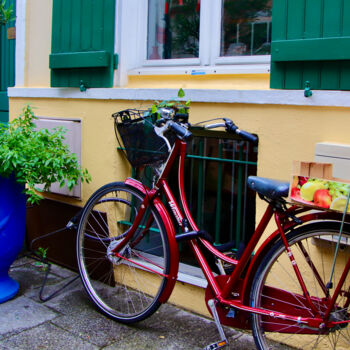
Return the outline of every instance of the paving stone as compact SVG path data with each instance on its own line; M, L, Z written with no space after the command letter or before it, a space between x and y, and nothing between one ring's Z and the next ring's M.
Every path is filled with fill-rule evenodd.
M193 344L185 344L179 335L177 338L176 335L170 337L156 334L155 333L142 331L140 331L126 338L121 339L120 341L112 344L103 350L157 350L161 349L172 350L189 350L187 349L198 350L203 348L197 346L193 346Z
M51 273L63 278L71 278L78 275L77 274L77 273L66 268L53 264L51 266Z
M65 350L97 350L99 348L90 343L65 331L50 323L46 323L42 325L13 336L2 341L2 345L4 349L19 350L50 350L54 349Z
M215 324L213 321L176 308L168 304L164 304L145 325L145 330L152 329L160 336L168 334L174 340L180 335L182 346L185 348L189 346L202 348L214 342L219 340L219 334ZM241 333L229 327L225 327L225 335L231 343L231 339L235 339Z
M79 279L73 283L73 284L62 290L59 294L49 301L45 302L45 305L56 311L65 315L71 315L82 312L87 309L94 309L93 303L90 300L84 288ZM66 279L58 284L51 288L51 287L46 289L45 294L48 294L54 290L61 287L61 286L68 281Z
M66 279L57 278L56 283L46 283L42 292L42 298L44 298L45 305L50 306L49 301L50 299L55 298L60 300L76 290L82 290L82 286L80 280L81 279L77 279L67 286L63 288L68 282L72 280L71 278L64 278ZM36 301L42 302L39 297L39 289L33 289L27 292L26 295ZM47 301L46 298L50 298Z
M238 350L242 349L243 350L255 350L256 348L252 335L243 333L241 334L234 338L236 339L229 340L230 344L230 349L234 349Z
M42 285L44 278L45 274L45 270L41 267L36 265L36 261L32 259L27 258L23 258L18 260L12 265L10 269L9 274L12 278L19 282L20 287L18 295L24 295L29 296L39 292L38 291ZM62 279L62 278L52 274L49 274L47 282L48 285L53 284L59 283Z
M90 307L78 313L63 316L59 317L52 321L52 323L94 344L100 347L104 347L125 337L128 337L132 335L136 332L135 328L116 322L102 315L92 307Z
M10 334L19 332L38 325L46 321L51 320L57 316L57 314L45 306L35 302L25 296L21 296L6 302L0 305L0 334L3 338Z
M45 271L35 265L33 260L27 258L16 261L10 273L18 280L21 286L19 297L0 305L0 350L8 350L55 349L64 350L68 349L133 350L155 349L159 350L188 349L198 350L218 340L219 336L214 322L205 318L197 316L168 304L163 305L153 316L137 324L131 325L125 325L109 319L97 311L87 295L79 279L61 291L52 299L44 303L39 302L39 289L42 283ZM49 276L49 280L44 292L44 297L56 291L71 279L75 273L53 264L53 269ZM233 329L225 327L225 333L231 343L227 349L244 350L255 349L253 338L249 333L243 333Z

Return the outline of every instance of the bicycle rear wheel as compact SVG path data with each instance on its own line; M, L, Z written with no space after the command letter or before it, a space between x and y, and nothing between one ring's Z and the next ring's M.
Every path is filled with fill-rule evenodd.
M350 256L350 230L348 224L344 227L340 249L337 257L334 276L332 280L333 286L328 295L325 287L330 278L333 258L339 234L340 223L330 222L319 222L302 227L287 235L292 252L313 303L322 316L326 313L327 303L331 299L346 264ZM271 311L283 312L294 316L311 317L315 314L307 303L289 258L282 241L278 241L264 259L254 278L251 293L251 306ZM332 328L314 329L303 327L300 323L252 314L252 329L256 345L260 349L346 349L350 349L350 327L349 323L338 324ZM344 284L329 318L330 321L343 321L350 320L350 274L348 274Z
M111 183L101 188L93 194L84 208L78 229L77 240L77 254L79 270L85 289L98 309L109 317L124 323L130 323L140 321L155 312L160 305L159 298L166 285L170 262L169 257L169 248L166 231L159 214L154 207L150 205L137 228L132 238L128 241L127 245L115 254L111 251L123 240L129 230L144 198L144 194L123 183Z

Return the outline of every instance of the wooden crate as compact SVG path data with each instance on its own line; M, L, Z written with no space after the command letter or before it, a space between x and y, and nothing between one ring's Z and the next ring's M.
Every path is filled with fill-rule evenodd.
M347 199L350 188L350 181L334 178L332 177L332 164L328 163L294 161L290 186L289 198L291 202L302 205L312 206L312 207L343 212L345 209L347 203ZM347 210L350 214L350 204Z

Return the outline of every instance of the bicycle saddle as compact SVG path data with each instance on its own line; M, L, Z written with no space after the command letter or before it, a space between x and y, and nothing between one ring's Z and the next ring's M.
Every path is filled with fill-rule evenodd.
M248 186L253 190L262 195L271 199L276 199L280 197L287 197L289 192L289 183L277 180L266 178L254 176L248 176Z

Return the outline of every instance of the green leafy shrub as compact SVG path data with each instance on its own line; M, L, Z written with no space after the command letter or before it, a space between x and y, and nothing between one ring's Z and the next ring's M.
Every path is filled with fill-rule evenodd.
M36 118L30 106L26 106L21 115L13 120L7 125L4 124L0 125L0 176L8 177L13 173L18 183L26 184L25 192L28 196L28 202L33 203L37 202L43 197L35 191L42 191L35 187L38 183L44 185L44 190L48 190L52 183L59 182L61 187L67 184L69 191L77 184L79 180L89 182L92 178L86 169L81 169L76 156L69 151L68 146L64 143L66 130L62 128L57 128L50 131L46 129L37 130L34 121Z

